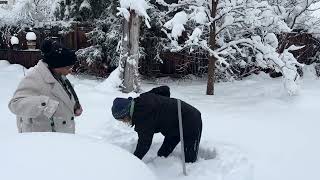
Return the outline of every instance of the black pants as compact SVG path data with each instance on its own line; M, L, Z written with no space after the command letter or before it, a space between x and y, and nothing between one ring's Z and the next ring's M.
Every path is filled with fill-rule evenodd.
M193 135L188 135L184 137L184 142L185 160L187 162L195 162L197 159L200 141L201 137L202 127L200 127L197 133ZM163 143L158 152L158 156L163 157L168 157L172 152L180 141L180 136L165 136L164 142Z

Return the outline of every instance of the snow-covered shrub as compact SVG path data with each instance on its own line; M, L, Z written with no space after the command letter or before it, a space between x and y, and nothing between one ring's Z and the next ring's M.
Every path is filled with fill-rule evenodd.
M76 53L78 59L83 60L90 66L91 65L95 62L100 63L102 63L103 59L103 53L101 52L101 48L96 46L91 46L86 48L78 50Z
M76 73L93 75L100 77L106 77L108 74L109 65L105 62L103 60L103 54L101 48L98 46L91 46L86 48L78 50L76 53L78 60L75 69Z
M168 20L163 26L168 37L171 41L169 48L173 51L180 51L186 49L193 51L194 47L200 47L208 52L215 60L215 64L218 70L223 71L232 75L237 75L231 67L245 68L250 67L270 68L282 73L284 77L284 84L294 84L298 76L296 66L300 65L290 52L286 50L282 52L278 53L277 49L278 41L275 34L283 32L288 32L291 30L283 20L282 16L275 13L273 7L268 2L255 0L242 1L234 0L229 1L221 0L217 1L201 0L181 0L177 4L169 5L162 1L161 2L166 5L171 12L175 12L174 17ZM187 41L180 41L178 37L181 37L183 31L187 31ZM286 85L290 94L294 91L293 85ZM210 6L215 9L217 10L210 9ZM202 14L206 14L205 19Z
M104 15L99 19L94 20L94 24L95 28L93 30L86 34L89 42L92 46L87 48L78 50L77 55L82 61L82 65L85 65L85 69L89 71L95 71L93 67L101 67L96 75L100 75L108 73L118 65L119 59L119 53L117 49L121 31L120 26L120 22L116 20L115 16L113 16L111 12L108 11L111 9L107 9ZM103 66L106 72L102 73Z
M60 20L73 21L90 21L92 20L101 18L101 16L106 10L107 9L115 3L118 3L118 1L106 0L71 0L67 1L63 0L57 0L58 2L58 6L56 9L55 14L56 18Z
M88 0L84 0L76 1L73 0L69 1L68 0L66 5L64 1L59 2L60 5L56 12L56 18L67 21L87 21L93 28L90 32L86 33L87 38L88 42L91 46L83 49L79 49L76 53L80 61L78 68L79 72L105 77L108 73L118 65L119 57L119 53L117 52L117 48L120 37L121 30L120 27L121 22L115 17L116 12L116 6L118 3L117 1L103 0L92 1Z

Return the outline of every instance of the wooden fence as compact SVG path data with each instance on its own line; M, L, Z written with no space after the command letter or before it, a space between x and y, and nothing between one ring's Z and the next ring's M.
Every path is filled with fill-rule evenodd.
M147 76L157 76L155 77L167 76L180 77L188 74L201 75L207 71L207 67L208 59L207 54L203 52L193 53L183 52L185 53L178 53L164 52L160 55L163 62L155 61L157 60L142 59L139 63L140 68L139 69L140 73ZM282 40L280 35L280 41L286 41L286 48L291 45L304 46L302 49L292 52L299 62L306 64L309 64L312 59L320 49L320 41L312 36L311 34L303 33L291 33ZM20 50L16 51L7 49L5 50L0 50L0 59L4 59L14 64L20 64L28 68L34 66L41 58L41 54L39 50L32 51L26 50ZM58 37L59 41L68 47L76 50L82 48L89 46L85 34L86 32L90 31L90 27L75 27L74 31L65 34ZM48 34L44 31L38 36L38 48L40 43ZM96 75L105 77L105 73L99 73ZM22 42L22 48L25 48L25 42Z
M41 58L41 52L38 50L0 50L0 59L4 60L8 60L11 64L18 64L22 65L27 68L33 67Z
M35 29L34 31L37 36L37 41L36 50L27 50L27 42L25 38L26 34L25 32L18 33L19 43L19 50L12 50L9 45L3 46L7 49L0 49L0 60L8 60L12 64L19 64L24 66L27 68L33 67L41 58L41 53L39 49L42 41L47 37L55 37L57 41L63 44L68 48L76 50L90 46L85 35L86 33L90 31L90 27L78 27L76 24L73 28L74 30L63 34L59 34L54 31L50 31L43 29Z
M160 55L162 62L158 61L145 59L139 62L140 68L139 70L142 75L159 77L168 76L175 77L179 78L189 74L194 74L192 75L200 76L207 72L208 57L208 53L202 52L200 51L196 53L180 52L164 52Z

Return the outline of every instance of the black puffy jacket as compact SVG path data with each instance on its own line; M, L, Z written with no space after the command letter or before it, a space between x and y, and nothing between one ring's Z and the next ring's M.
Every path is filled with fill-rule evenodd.
M160 86L162 87L155 88L148 92L142 94L138 97L134 99L135 103L134 110L132 117L132 122L139 137L138 142L136 149L134 153L138 158L142 159L149 149L152 143L154 133L159 133L159 132L165 136L179 136L179 123L178 116L177 99L170 98L170 91L168 86ZM183 120L184 137L192 136L196 136L198 133L199 127L202 127L201 113L194 107L188 104L181 100L182 122Z

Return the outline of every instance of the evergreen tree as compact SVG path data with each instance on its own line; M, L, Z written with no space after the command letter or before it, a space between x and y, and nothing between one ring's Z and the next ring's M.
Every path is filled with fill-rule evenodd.
M80 49L77 53L80 60L84 60L89 66L96 66L101 63L105 68L106 72L117 67L119 60L120 55L117 49L119 41L121 34L121 24L115 14L116 13L115 9L116 3L109 1L110 3L108 7L100 14L100 18L93 20L95 26L93 30L87 34L89 42L92 46L84 49Z

